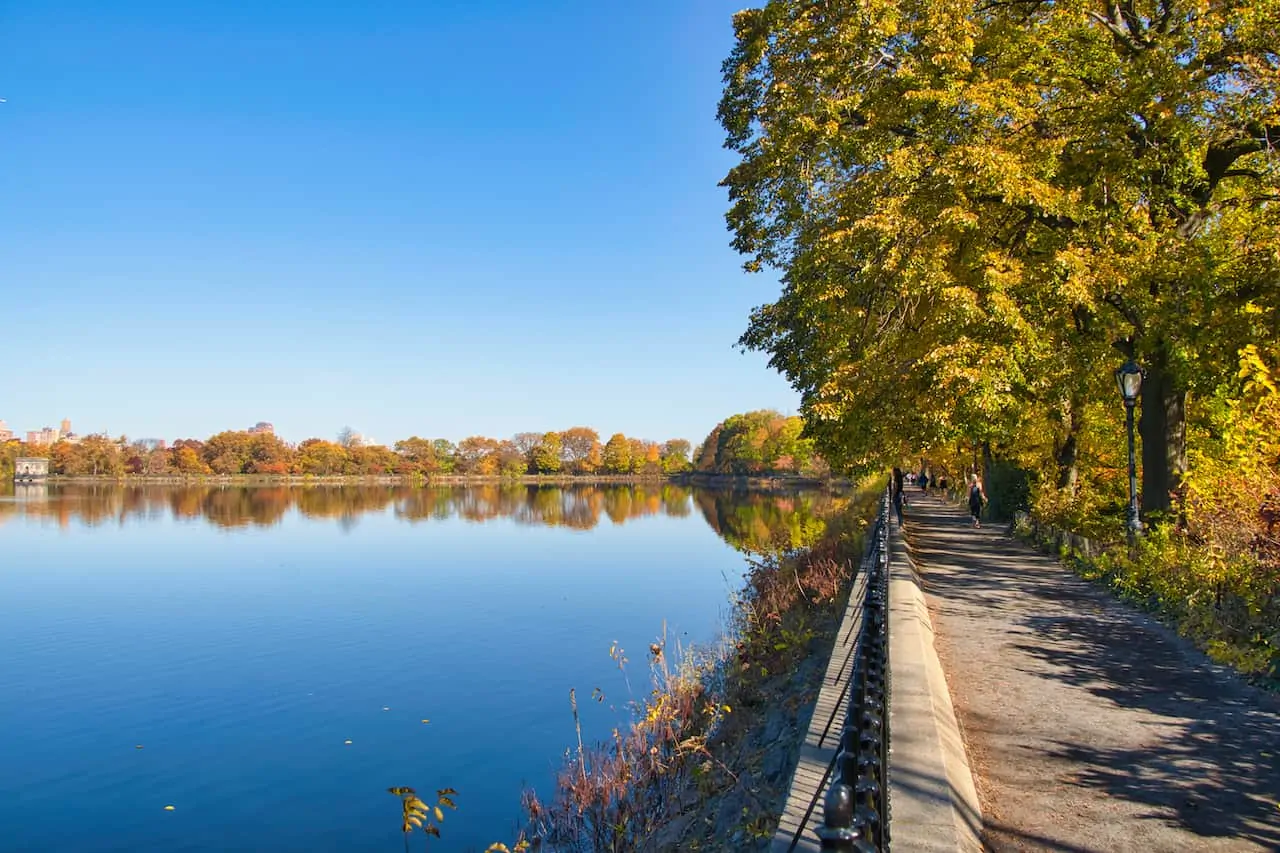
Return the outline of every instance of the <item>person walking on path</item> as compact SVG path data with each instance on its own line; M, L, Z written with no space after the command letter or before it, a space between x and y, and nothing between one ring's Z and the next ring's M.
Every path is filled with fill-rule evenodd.
M894 467L892 474L892 500L899 526L903 523L903 507L905 500L905 496L903 492L904 486L904 475L900 467Z
M968 505L973 527L981 528L981 511L987 500L980 478L975 473L971 475L968 496Z

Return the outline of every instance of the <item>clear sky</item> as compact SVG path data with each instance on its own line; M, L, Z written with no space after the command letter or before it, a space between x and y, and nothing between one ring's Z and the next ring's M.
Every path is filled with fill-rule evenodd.
M74 429L173 439L271 421L285 438L329 437L347 424L385 443L413 434L454 439L583 425L659 440L682 436L698 442L719 419L755 407L794 411L799 399L759 356L734 349L751 307L774 298L776 277L743 273L722 221L727 199L717 183L733 162L715 118L721 63L732 43L731 16L746 0L647 0L643 2L147 2L75 0L0 6L0 215L0 294L4 306L0 416L19 432L72 418Z

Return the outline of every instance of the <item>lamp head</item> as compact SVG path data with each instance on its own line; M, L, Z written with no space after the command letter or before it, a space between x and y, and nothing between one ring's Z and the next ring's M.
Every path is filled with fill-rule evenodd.
M1115 371L1115 375L1120 392L1126 405L1133 405L1136 401L1141 387L1143 376L1142 369L1131 359Z

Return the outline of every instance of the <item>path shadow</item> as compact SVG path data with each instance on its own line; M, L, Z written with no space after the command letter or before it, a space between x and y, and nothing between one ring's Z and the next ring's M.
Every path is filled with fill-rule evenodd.
M1174 730L1156 746L1126 749L1106 748L1086 743L1058 742L1055 755L1082 767L1077 782L1156 809L1198 835L1246 838L1280 851L1280 716L1270 698L1254 688L1211 673L1207 661L1197 667L1180 644L1159 631L1132 624L1132 620L1105 612L1068 616L1031 617L1025 621L1045 642L1019 643L1020 650L1053 666L1048 676L1083 688L1122 707L1143 709Z
M923 578L941 614L970 612L974 605L1009 614L1014 648L1043 665L1027 669L1038 677L1059 680L1124 708L1142 711L1162 734L1158 743L1137 748L1113 748L1076 740L1054 742L1050 755L1078 766L1072 782L1148 808L1141 817L1174 823L1199 836L1247 839L1268 849L1280 850L1280 700L1214 665L1184 639L1098 586L1082 580L1056 561L994 530L971 530L960 511L935 500L913 501L908 533L915 557L929 566Z

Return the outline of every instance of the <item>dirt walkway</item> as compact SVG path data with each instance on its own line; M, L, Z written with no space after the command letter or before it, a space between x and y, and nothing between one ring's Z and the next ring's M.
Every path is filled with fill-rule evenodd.
M1280 851L1280 697L1266 694L1221 671L1169 630L996 529L972 530L964 511L911 491L906 533L912 556L924 580L941 657L975 773L989 849L1153 853L1193 851Z

